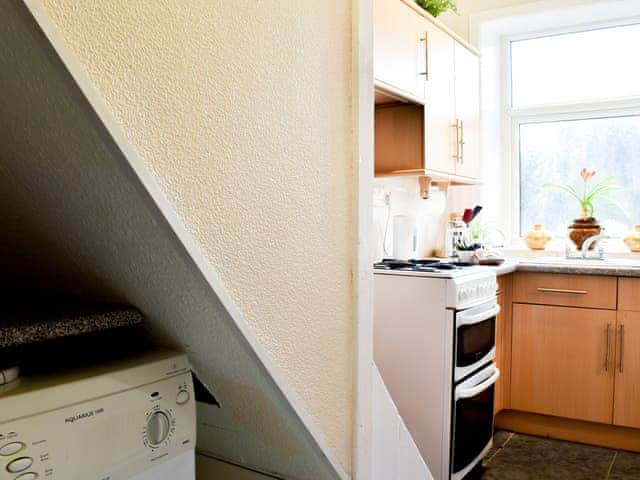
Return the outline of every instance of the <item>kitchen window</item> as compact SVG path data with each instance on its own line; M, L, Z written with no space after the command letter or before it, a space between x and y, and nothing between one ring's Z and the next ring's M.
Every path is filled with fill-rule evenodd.
M566 237L568 223L579 216L579 207L564 194L544 188L544 183L578 183L580 168L585 167L598 172L596 179L614 176L618 184L625 188L617 196L620 205L604 201L596 205L596 215L612 235L623 234L631 224L640 223L640 176L636 173L640 163L640 63L632 57L635 46L640 44L640 22L593 27L542 35L507 39L507 91L505 97L506 113L511 122L511 153L513 161L513 195L516 199L512 206L513 230L522 236L536 223L541 223L557 237Z

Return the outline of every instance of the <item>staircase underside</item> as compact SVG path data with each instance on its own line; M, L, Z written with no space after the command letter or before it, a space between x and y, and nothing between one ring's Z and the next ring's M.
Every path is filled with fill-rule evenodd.
M0 1L0 262L2 283L75 295L88 299L113 301L134 305L146 316L150 331L159 341L187 351L197 375L222 405L202 405L199 410L199 449L231 461L288 478L317 480L347 478L340 468L326 456L325 447L279 373L253 337L241 315L221 287L214 270L206 261L153 181L124 152L122 141L115 141L113 125L107 127L69 71L25 5L19 0Z

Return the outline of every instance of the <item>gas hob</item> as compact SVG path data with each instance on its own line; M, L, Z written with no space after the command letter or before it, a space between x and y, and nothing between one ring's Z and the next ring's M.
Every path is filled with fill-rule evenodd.
M430 292L443 291L447 309L452 309L456 310L470 308L486 302L495 302L497 287L495 270L490 267L465 263L445 262L435 259L414 260L400 261L392 259L386 259L381 262L374 264L374 273L382 282L382 277L385 277L384 283L389 286L389 282L406 284L406 280L413 279L421 283L420 289L425 288L424 292ZM384 295L389 294L386 288ZM437 294L435 298L440 298Z
M382 261L374 264L374 273L381 274L407 275L440 278L455 278L460 276L478 272L483 270L483 268L471 263L454 262L435 259L413 259L407 260L383 259Z

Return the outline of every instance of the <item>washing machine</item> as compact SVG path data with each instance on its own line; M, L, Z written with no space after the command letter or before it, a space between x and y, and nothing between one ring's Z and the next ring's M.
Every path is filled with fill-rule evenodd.
M102 364L62 371L48 371L44 374L25 376L0 388L0 480L195 480L196 415L194 394L190 366L185 355L165 350L155 350Z

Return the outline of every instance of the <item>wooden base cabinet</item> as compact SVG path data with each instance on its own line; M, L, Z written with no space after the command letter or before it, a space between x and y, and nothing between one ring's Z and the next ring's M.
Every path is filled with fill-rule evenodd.
M614 371L616 311L524 304L514 304L512 325L511 407L516 410L610 424L613 417Z
M620 426L640 428L640 312L620 311L618 315L616 344L617 348L616 356L615 395L613 423Z
M494 413L498 414L501 410L510 408L511 348L511 318L512 302L511 298L512 284L512 275L505 275L497 278L498 286L497 299L501 310L496 319L496 357L495 362L500 371L500 376L495 385L495 394Z
M640 278L625 278L520 272L513 275L513 303L510 327L511 351L510 403L502 406L504 410L495 417L497 426L515 431L640 452Z

